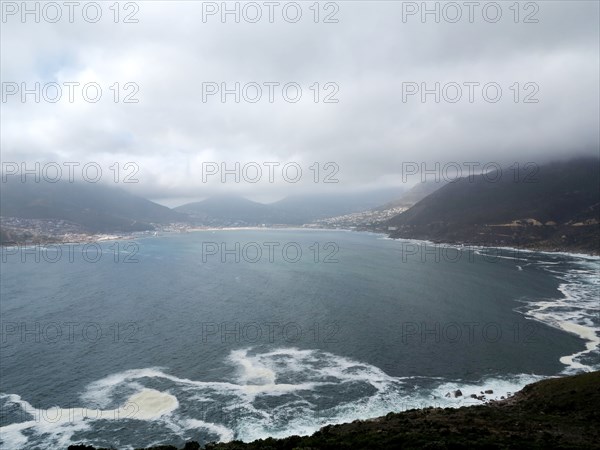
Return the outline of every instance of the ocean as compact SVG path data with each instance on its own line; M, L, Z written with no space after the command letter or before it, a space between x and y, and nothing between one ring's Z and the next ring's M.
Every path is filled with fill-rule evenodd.
M326 425L385 415L389 412L432 406L460 406L482 403L469 395L491 390L486 399L499 399L536 380L600 368L599 259L582 255L540 253L514 249L443 246L426 242L391 240L379 234L333 230L281 229L201 230L92 243L3 248L0 278L1 343L0 348L0 437L2 449L55 449L78 443L123 449L163 444L257 439L311 433Z

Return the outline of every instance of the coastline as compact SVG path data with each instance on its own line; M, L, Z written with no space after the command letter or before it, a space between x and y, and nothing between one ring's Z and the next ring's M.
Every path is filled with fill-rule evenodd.
M439 232L435 233L424 231L424 227L417 229L407 229L381 230L394 239L416 239L425 240L440 245L449 245L478 246L492 248L514 248L524 251L528 250L535 252L581 254L592 256L600 256L600 243L598 239L599 229L593 230L588 227L585 234L576 238L570 235L573 230L565 230L562 237L565 241L558 242L554 239L544 239L535 235L524 235L518 236L496 235L489 231L494 227L475 227L469 228L468 233L459 233L455 232L450 234ZM436 234L440 237L431 237Z
M378 229L366 229L336 228L301 226L272 225L272 226L216 227L212 226L206 227L191 227L187 229L171 230L158 230L154 232L138 232L127 234L81 234L76 237L39 239L39 241L0 242L0 247L10 247L32 245L65 244L80 244L116 240L148 238L207 231L238 231L242 230L261 231L278 231L282 230L297 231L305 231L354 232L381 235L390 240L411 242L428 245L435 245L459 249L469 248L486 250L495 249L527 253L538 253L552 255L557 255L594 260L600 260L600 252L577 252L566 248L562 249L550 248L546 246L518 247L495 245L485 245L463 241L449 241L402 237L392 237L389 231Z
M561 255L596 260L600 260L600 252L589 252L583 253L570 250L566 248L562 249L550 248L546 246L517 247L502 245L484 245L472 242L464 241L450 241L426 239L402 237L392 237L390 233L386 231L379 231L379 233L384 234L391 240L416 242L426 244L437 245L460 249L460 248L489 249L496 249L527 253L538 253L552 255Z
M242 450L307 448L318 449L359 449L378 448L382 449L405 448L412 449L531 448L600 449L600 412L596 409L600 401L600 372L588 373L548 379L529 384L510 398L479 405L456 408L436 408L412 409L401 412L390 412L384 416L337 425L328 425L309 436L292 436L280 439L271 438L261 439L246 443L239 441L208 443L201 447L197 441L187 442L182 450ZM106 450L83 444L69 446L67 450ZM147 448L142 450L179 450L174 445L163 445Z

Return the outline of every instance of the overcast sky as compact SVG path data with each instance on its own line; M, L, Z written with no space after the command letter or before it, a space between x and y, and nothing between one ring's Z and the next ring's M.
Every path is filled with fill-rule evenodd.
M520 3L517 21L513 2L499 2L502 17L494 23L497 8L480 1L472 12L464 2L440 5L440 24L431 13L423 24L418 2L321 2L317 24L313 2L299 2L302 18L293 23L298 8L286 1L274 6L273 23L269 21L269 6L262 2L240 8L240 24L231 13L223 23L220 13L208 15L222 4L201 2L122 2L117 23L109 1L101 4L102 17L95 24L84 20L82 7L75 8L71 24L68 7L57 1L63 15L55 24L56 7L40 11L40 24L32 14L21 18L21 2L2 2L1 61L2 90L1 145L3 162L96 162L103 170L103 181L112 180L109 166L118 161L125 176L124 164L133 161L140 170L133 177L140 182L122 187L166 204L182 203L220 192L239 192L256 199L275 199L291 194L373 189L401 184L406 163L429 164L455 162L541 163L547 160L579 154L599 154L599 3L595 1ZM217 173L203 182L202 173L224 162L231 168L253 162L238 184L230 174L225 184ZM74 88L74 102L68 100L67 82L99 83L103 96L96 104L83 99L80 86ZM23 103L20 93L8 95L13 86L33 88L37 81L48 98L55 98L54 82L62 86L62 96L55 104L28 94ZM430 93L423 104L420 93L403 97L403 92L425 83L432 89L440 82L440 103ZM223 104L219 93L202 98L209 88L233 87L240 82L240 104L231 93ZM282 85L297 82L303 95L296 103L284 100ZM490 88L485 99L481 86L493 82L502 88L502 97L494 104L495 88ZM257 96L254 82L262 87L262 96L255 104L243 99ZM257 184L246 181L256 179L255 165L262 166L262 176ZM269 168L263 163L274 163L274 184L269 181ZM471 104L467 82L477 83ZM296 166L303 170L300 181L293 184ZM114 103L114 82L119 82L119 101ZM456 95L456 84L462 87L462 98L453 104ZM268 82L277 83L270 103ZM318 183L314 183L314 162L319 163ZM87 19L94 20L95 8L86 9ZM139 103L123 103L127 93ZM281 170L285 163L289 169L287 182ZM292 84L287 91L291 99L297 94ZM319 83L319 100L315 103L315 83ZM123 23L128 14L139 23ZM326 175L339 183L322 183ZM257 12L259 6L262 17L252 24ZM338 103L323 102L327 94ZM458 5L463 16L455 21Z

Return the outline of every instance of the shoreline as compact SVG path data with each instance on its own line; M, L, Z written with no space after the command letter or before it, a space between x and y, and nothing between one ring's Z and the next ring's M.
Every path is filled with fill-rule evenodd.
M587 373L546 379L528 384L509 398L480 405L451 408L432 407L420 409L411 409L401 412L390 412L383 416L334 425L327 425L310 435L294 435L284 438L267 438L246 442L235 440L228 442L208 442L202 446L196 441L188 441L182 450L242 450L307 448L320 449L361 449L378 448L385 449L406 448L410 449L531 448L541 449L552 448L591 449L600 448L600 415L596 405L600 403L600 372ZM105 450L84 444L69 445L68 450ZM149 450L179 450L174 446L165 444L144 449Z
M464 247L478 249L493 249L506 250L527 253L537 253L551 255L559 255L594 260L600 260L600 253L588 252L590 253L582 253L565 250L552 250L545 247L532 248L504 246L492 245L484 245L465 242L457 242L435 241L424 239L397 237L391 237L389 232L381 231L380 234L386 234L388 239L396 241L405 241L444 246L460 249Z
M143 233L122 234L95 234L83 235L74 239L68 238L64 240L58 238L41 240L37 242L26 241L5 243L0 241L0 247L10 247L44 245L80 244L129 239L133 240L157 237L163 237L167 235L182 235L188 233L193 233L211 231L279 231L283 230L296 231L316 231L362 233L382 235L387 239L394 241L403 241L429 245L439 245L460 250L466 248L485 250L490 249L496 249L527 253L537 253L551 255L561 255L576 258L587 259L595 261L600 259L600 253L589 252L584 253L566 250L555 250L544 247L518 247L476 244L467 242L450 242L417 238L391 237L389 231L379 230L340 228L326 228L301 226L286 226L282 225L265 227L257 226L233 227L196 227L183 230L167 231L159 231Z

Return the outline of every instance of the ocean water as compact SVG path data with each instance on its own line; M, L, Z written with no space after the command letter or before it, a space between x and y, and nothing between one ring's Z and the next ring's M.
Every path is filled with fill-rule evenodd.
M202 231L105 242L84 247L75 245L2 248L0 306L2 329L0 352L0 448L55 449L74 443L130 448L195 440L202 443L312 433L322 426L426 406L461 406L480 402L468 396L492 388L486 398L501 398L531 382L548 377L600 368L599 337L599 259L577 255L538 253L515 250L436 246L426 242L389 240L377 234L319 230L260 230ZM445 396L458 388L466 395L457 398Z

